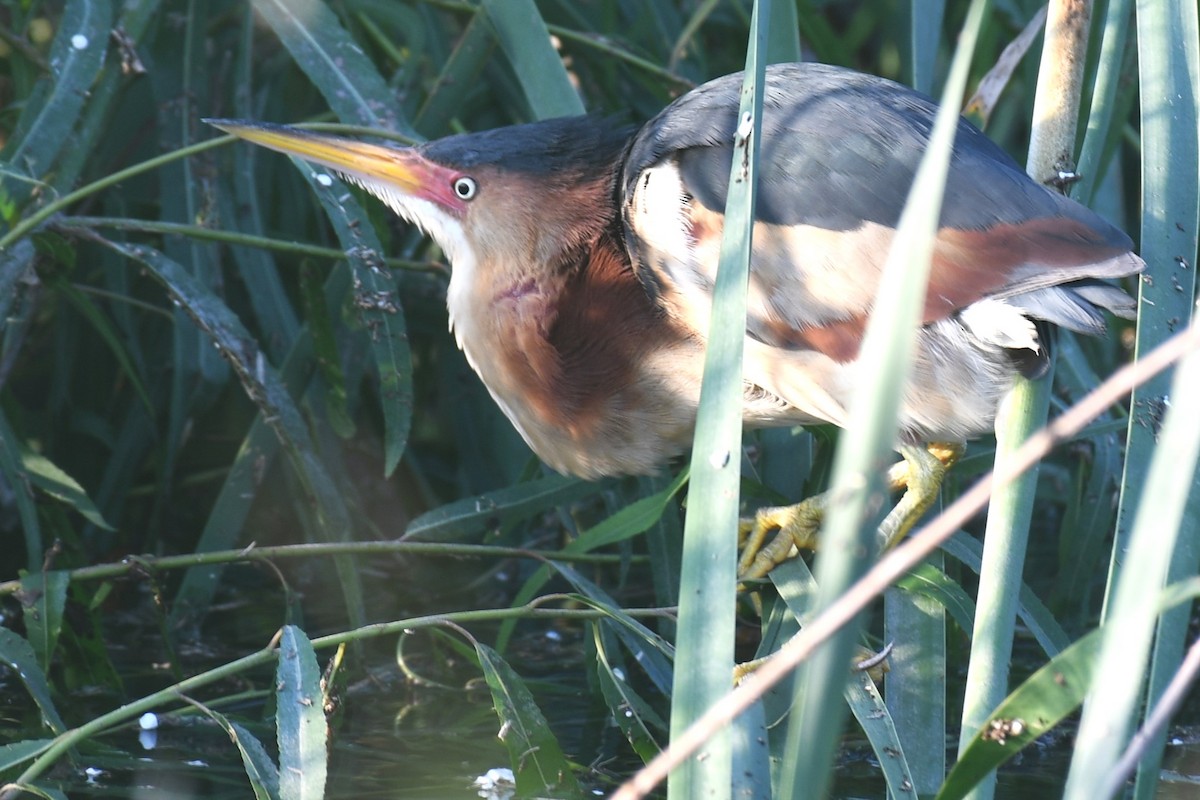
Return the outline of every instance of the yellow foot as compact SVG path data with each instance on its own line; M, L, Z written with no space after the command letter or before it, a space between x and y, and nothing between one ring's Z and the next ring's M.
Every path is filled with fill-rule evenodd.
M800 549L816 550L817 536L829 499L827 491L792 506L763 508L753 518L740 521L739 534L743 543L738 568L740 581L760 579ZM906 535L935 501L946 471L962 454L964 445L935 443L924 446L903 445L898 449L904 460L892 466L887 473L887 482L891 491L906 490L900 501L886 517L878 530L879 552L886 551Z

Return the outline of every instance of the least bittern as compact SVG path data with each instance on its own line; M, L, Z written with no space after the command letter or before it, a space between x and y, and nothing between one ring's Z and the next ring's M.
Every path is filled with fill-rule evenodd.
M557 119L446 138L409 148L373 144L256 122L212 120L213 125L250 141L324 165L360 185L433 237L453 265L446 302L458 343L492 395L538 456L556 470L589 478L651 472L689 446L695 420L737 115L740 74L712 81L682 96L638 130L620 129L597 115ZM754 231L744 363L744 421L748 427L844 424L856 381L860 343L892 238L937 110L930 98L886 80L820 64L791 64L768 68L761 138L761 180ZM909 487L888 538L906 531L937 493L942 467L966 440L990 431L999 404L1019 374L1037 375L1047 363L1035 320L1091 335L1105 331L1104 310L1129 319L1136 308L1126 293L1102 281L1138 273L1144 266L1125 234L1088 209L1035 182L979 130L962 119L958 126L915 358L902 403L900 450L908 465L893 477ZM759 533L776 526L806 544L822 507L818 501L760 516ZM920 445L950 442L937 459ZM746 558L742 574L765 572Z

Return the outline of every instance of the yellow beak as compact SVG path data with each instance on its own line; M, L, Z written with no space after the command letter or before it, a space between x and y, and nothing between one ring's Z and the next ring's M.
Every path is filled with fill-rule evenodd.
M344 137L322 134L287 126L242 120L206 119L207 123L237 137L282 153L293 155L324 166L357 182L374 192L383 188L409 196L431 201L450 210L461 211L465 204L451 189L458 173L424 158L415 148L378 145Z

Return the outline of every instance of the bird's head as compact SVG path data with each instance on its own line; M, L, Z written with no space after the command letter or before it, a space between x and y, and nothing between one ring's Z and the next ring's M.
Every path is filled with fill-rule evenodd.
M266 123L213 119L208 123L248 141L325 166L377 196L398 214L426 231L441 247L458 275L451 280L476 282L481 279L515 285L542 272L556 270L609 226L616 212L615 181L630 132L595 116L556 119L475 133L455 135L413 147L383 145Z

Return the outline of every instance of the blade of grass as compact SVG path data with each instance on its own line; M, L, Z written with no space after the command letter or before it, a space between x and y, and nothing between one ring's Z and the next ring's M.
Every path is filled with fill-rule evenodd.
M26 565L31 572L42 569L43 549L40 523L29 477L20 458L21 444L2 410L0 410L0 473L11 492L12 501L17 508L26 550Z
M444 133L450 122L461 109L469 90L475 86L494 48L495 38L486 13L481 9L472 16L415 117L413 123L415 127L432 135Z
M660 519L669 503L685 482L688 474L685 470L668 486L659 493L642 498L626 506L599 524L581 534L563 548L564 553L585 553L597 548L629 539L644 532ZM516 594L512 602L514 607L531 601L551 576L550 566L543 566L534 572ZM503 652L512 633L515 622L507 621L501 625L496 637L497 649Z
M1114 114L1125 54L1133 8L1133 0L1108 0L1103 30L1099 60L1091 93L1091 101L1085 135L1078 162L1079 181L1072 187L1071 195L1085 204L1090 204L1101 181L1101 157L1108 139L1120 135L1123 122L1114 123Z
M414 519L407 527L403 538L426 541L443 541L460 539L515 521L528 518L549 508L574 502L602 490L604 486L554 474L536 480L477 496L445 504Z
M888 707L884 704L874 680L865 672L853 673L849 659L843 666L843 674L853 677L843 681L842 697L868 740L876 757L890 796L903 797L910 796L915 785L903 744ZM812 574L802 559L792 559L771 570L770 577L794 618L803 626L813 617L820 590ZM782 745L785 751L796 743L792 740L785 740ZM941 732L944 726L938 730L940 740L944 741Z
M982 0L972 0L928 146L910 190L881 279L859 357L861 381L850 409L848 430L841 437L835 459L832 493L838 501L831 503L821 534L823 543L815 566L819 588L818 610L828 609L857 578L864 568L864 554L875 549L871 506L882 508L881 466L887 461L896 438L899 403L907 373L925 294L933 243L958 120L957 103L965 87L971 57L987 4ZM850 661L857 639L857 626L852 623L833 636L800 671L796 692L805 704L789 720L788 735L796 751L791 763L781 766L780 792L784 797L805 793L821 796L829 785L832 761L844 711L839 697L847 679L846 664Z
M88 90L101 68L108 43L108 36L113 17L110 0L70 0L63 9L55 38L51 46L50 59L55 66L53 75L45 76L25 103L23 112L7 141L9 146L0 151L0 159L36 178L45 177L65 145L71 140L74 127L88 97ZM11 200L28 196L29 184L10 180L3 183L3 192Z
M675 670L670 729L672 740L727 694L732 676L735 623L736 533L738 527L743 393L742 368L752 231L755 218L756 186L765 76L765 47L772 13L770 0L756 1L740 97L738 131L728 131L734 142L720 253L693 448L682 561L676 664L686 664L688 668ZM670 800L730 797L732 782L732 737L727 729L709 741L700 757L690 759L673 772L667 786Z
M1088 693L1067 785L1066 799L1103 797L1109 771L1124 748L1141 697L1147 657L1151 648L1159 592L1169 574L1178 539L1196 522L1187 518L1188 508L1195 497L1195 471L1200 452L1200 419L1192 412L1200 403L1200 354L1191 353L1178 365L1171 388L1172 405L1168 409L1149 469L1123 563L1116 582L1105 627L1095 683Z
M300 158L290 157L322 204L346 253L346 261L351 271L353 292L351 306L357 322L368 333L378 383L385 430L384 475L390 476L398 464L407 444L413 409L412 361L402 304L399 300L395 276L382 265L383 248L363 208L356 202L344 183L322 171L317 172Z
M927 94L931 94L934 89L934 80L943 18L945 10L945 0L914 0L910 5L909 45L910 49L909 70L909 82L912 87Z
M329 106L343 122L382 128L417 139L417 135L399 115L397 103L386 83L328 6L318 0L254 0L253 7L267 22L299 66L323 95Z
M235 247L230 250L262 331L269 332L263 345L276 363L281 362L298 335L299 323L282 281L272 254L264 249ZM235 226L241 232L262 236L265 231L255 167L260 152L258 148L234 147L233 151L232 192L217 190L218 212L225 225ZM244 10L236 59L239 87L233 98L236 116L253 120L257 115L249 87L254 85L253 41L255 14L248 4Z
M46 676L39 665L35 652L27 640L16 633L5 628L0 628L0 662L11 668L19 677L40 710L45 725L57 735L66 731L66 726L57 712Z
M488 15L501 48L512 65L535 117L541 119L582 114L585 109L566 71L561 58L554 48L544 21L533 0L483 0L482 7Z
M1067 797L1098 797L1105 788L1106 774L1125 745L1141 695L1146 655L1150 647L1154 624L1143 599L1175 575L1196 571L1200 530L1200 496L1193 473L1200 428L1185 404L1198 402L1200 360L1193 355L1178 366L1173 382L1165 375L1136 389L1132 399L1127 452L1105 610L1106 632L1096 684L1085 703L1076 753L1068 779ZM1200 27L1194 2L1142 2L1137 4L1137 38L1141 107L1142 179L1142 253L1148 268L1140 284L1136 353L1140 356L1193 317L1197 235L1200 225L1200 177L1197 172L1200 77ZM1179 662L1187 613L1174 612L1159 623L1148 705L1153 705ZM1144 799L1154 792L1163 745L1160 735L1139 766L1135 795ZM1119 667L1122 680L1114 682Z
M229 360L249 396L257 405L284 446L311 506L315 509L321 535L348 541L352 536L352 525L345 503L321 462L300 412L274 369L267 365L254 340L224 303L177 264L152 248L100 240L108 247L145 266ZM365 624L361 587L353 558L339 555L336 562L350 618L357 624Z
M976 615L966 687L960 737L960 754L983 725L987 714L1007 695L1015 620L1038 476L1037 465L994 494L988 508L977 606L988 611ZM1091 11L1091 0L1054 0L1050 4L1035 103L1027 172L1039 183L1074 163L1075 134ZM1000 470L1034 432L1044 426L1048 415L1055 359L1051 351L1048 373L1035 382L1019 377L996 418L996 470ZM983 778L970 795L977 800L990 800L995 791L995 774Z
M912 790L920 797L932 794L941 785L946 773L946 612L949 607L958 623L969 625L975 608L963 591L942 573L944 559L936 552L924 565L884 594L884 641L895 644L888 661L891 667L884 678L887 717L894 729L891 733L903 744ZM921 591L899 588L923 580ZM906 795L889 788L889 797L902 799ZM885 754L878 757L885 764Z
M1196 165L1200 149L1197 138L1200 121L1200 31L1196 4L1173 2L1153 5L1137 4L1137 41L1142 109L1143 208L1142 247L1149 269L1142 283L1137 334L1137 353L1168 336L1177 327L1195 316L1196 268L1200 179L1195 168L1179 169L1179 165ZM1163 443L1156 429L1155 412L1168 402L1184 402L1180 396L1156 394L1163 386L1142 386L1133 397L1126 465L1118 514L1117 542L1137 546L1137 539L1127 538L1129 491L1140 490L1145 457ZM1176 608L1161 617L1153 644L1145 708L1155 707L1181 662L1192 615L1187 608ZM1171 583L1195 574L1200 564L1200 482L1194 480L1183 511L1176 545L1164 580ZM1167 732L1161 730L1153 736L1138 764L1134 795L1137 800L1148 800L1156 795ZM1119 557L1115 549L1109 578L1127 568L1118 566ZM1147 409L1151 412L1151 430L1144 427Z

